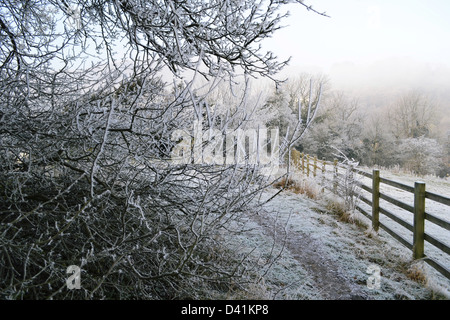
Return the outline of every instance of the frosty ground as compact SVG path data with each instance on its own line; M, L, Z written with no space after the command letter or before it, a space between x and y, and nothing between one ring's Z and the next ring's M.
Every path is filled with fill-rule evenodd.
M383 231L376 234L370 230L369 221L365 226L363 217L356 217L359 223L349 223L330 210L330 201L336 201L332 195L321 194L318 200L312 200L304 195L285 190L261 209L245 218L242 222L249 231L228 239L229 245L235 247L244 255L248 253L257 267L253 271L259 275L243 298L264 299L448 299L450 295L450 282L423 262L412 261L412 252L401 245ZM381 269L380 287L371 289L367 284L369 277L368 268L374 265ZM264 196L269 197L279 190L269 188Z
M414 183L418 181L424 182L426 186L426 190L446 197L450 197L450 178L440 178L433 176L418 176L410 173L400 172L389 170L380 170L380 175L384 178L402 183L409 186L414 187ZM382 183L380 186L380 192L390 196L414 207L414 194ZM445 221L450 221L450 207L432 200L426 198L425 207L425 211ZM450 246L450 232L447 230L429 221L425 221L425 233ZM425 244L425 254L448 268L450 265L450 256L426 241ZM382 199L380 199L380 206L392 212L403 220L413 226L413 214L394 205ZM412 232L389 219L384 215L380 215L380 221L388 226L404 238L412 242ZM372 182L365 178L361 182L370 186ZM370 209L366 204L361 202L361 206L365 208L368 213ZM364 171L371 172L371 169L363 168Z

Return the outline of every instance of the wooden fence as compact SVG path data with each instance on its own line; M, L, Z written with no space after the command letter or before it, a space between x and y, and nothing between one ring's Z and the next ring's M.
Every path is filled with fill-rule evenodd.
M371 179L371 186L360 183L359 187L363 190L367 191L371 196L365 197L362 192L358 192L357 198L371 207L371 212L356 204L355 208L372 221L372 227L377 233L380 227L394 238L412 251L413 255L413 259L422 259L450 280L450 271L448 267L425 255L425 241L450 256L450 247L433 236L425 232L425 222L426 220L448 231L450 230L450 222L442 219L426 211L426 201L434 201L444 205L449 208L448 212L450 213L450 198L432 192L426 191L426 186L424 182L416 181L413 187L402 183L384 178L380 176L380 171L375 169L370 173L357 169L352 169L352 172L364 177ZM308 176L322 173L324 179L326 176L327 168L331 167L332 171L333 187L329 188L331 191L336 192L336 185L339 180L340 170L348 170L348 168L336 160L332 162L320 160L315 157L299 153L293 154L293 164ZM380 192L380 184L388 185L395 188L414 194L414 206L394 198L387 194ZM380 222L380 214L382 214L413 233L412 242L400 235L392 229L387 224ZM391 211L380 206L380 198L392 204L396 207L403 209L413 214L413 224L406 221Z

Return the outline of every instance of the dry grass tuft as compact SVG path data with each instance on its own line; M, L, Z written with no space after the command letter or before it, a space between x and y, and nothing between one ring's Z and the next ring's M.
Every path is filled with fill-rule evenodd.
M228 293L225 298L227 300L269 300L273 298L273 294L269 288L265 283L264 279L260 279L262 280L249 283L244 287L240 286L240 288L229 292Z
M318 186L311 182L304 179L305 180L292 179L288 179L284 177L272 185L275 187L280 189L283 188L292 192L296 194L305 194L308 198L316 200L319 198L319 194L320 192Z
M369 226L364 232L365 235L369 238L376 238L378 234L372 227L373 226Z
M352 212L347 209L342 201L339 201L335 199L327 199L326 204L326 208L330 213L334 214L338 217L340 221L347 223L356 225L363 228L367 227L366 223L364 222L356 212Z
M428 282L428 278L423 263L418 262L411 265L409 269L406 272L407 277L414 281L415 281L425 286Z

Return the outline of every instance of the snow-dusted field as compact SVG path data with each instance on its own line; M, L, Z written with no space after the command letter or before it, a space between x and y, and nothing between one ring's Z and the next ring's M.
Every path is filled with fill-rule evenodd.
M254 285L254 296L278 299L432 299L437 297L449 299L450 295L450 282L425 264L412 261L412 252L382 231L378 234L369 233L368 228L344 222L326 209L325 195L319 200L312 200L303 195L295 194L289 191L283 191L279 196L264 206L264 210L246 218L243 222L249 228L248 232L227 240L230 246L237 247L242 254L250 253L251 260L256 261L260 267L254 270L260 275L259 282ZM368 268L373 265L381 271L379 288L368 288L372 274ZM406 274L412 274L419 269L426 275L427 285L422 284L409 278ZM276 190L268 190L268 196Z

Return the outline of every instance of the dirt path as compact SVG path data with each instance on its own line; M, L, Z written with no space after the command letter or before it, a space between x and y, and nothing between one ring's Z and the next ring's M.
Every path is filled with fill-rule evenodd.
M266 213L254 216L254 221L261 226L267 236L271 237L281 245L285 244L285 247L290 253L308 273L315 282L316 289L320 292L323 299L330 300L349 300L353 299L358 300L367 298L358 285L350 282L342 273L339 263L329 258L322 246L320 242L306 234L298 234L300 233L291 234L283 229L281 225L276 223L274 218Z
M242 252L248 252L264 280L257 293L274 299L367 300L432 299L450 296L450 283L435 276L424 264L413 262L410 251L384 232L376 234L367 229L370 224L354 224L341 220L337 214L330 212L326 199L312 200L304 196L289 192L284 192L265 204L252 214L245 217L243 222L248 231L233 237L229 245L236 246ZM374 279L372 271L375 266L379 269L377 288L367 286L368 280ZM262 200L269 199L277 190L267 191ZM427 285L420 281L415 275L425 276Z

